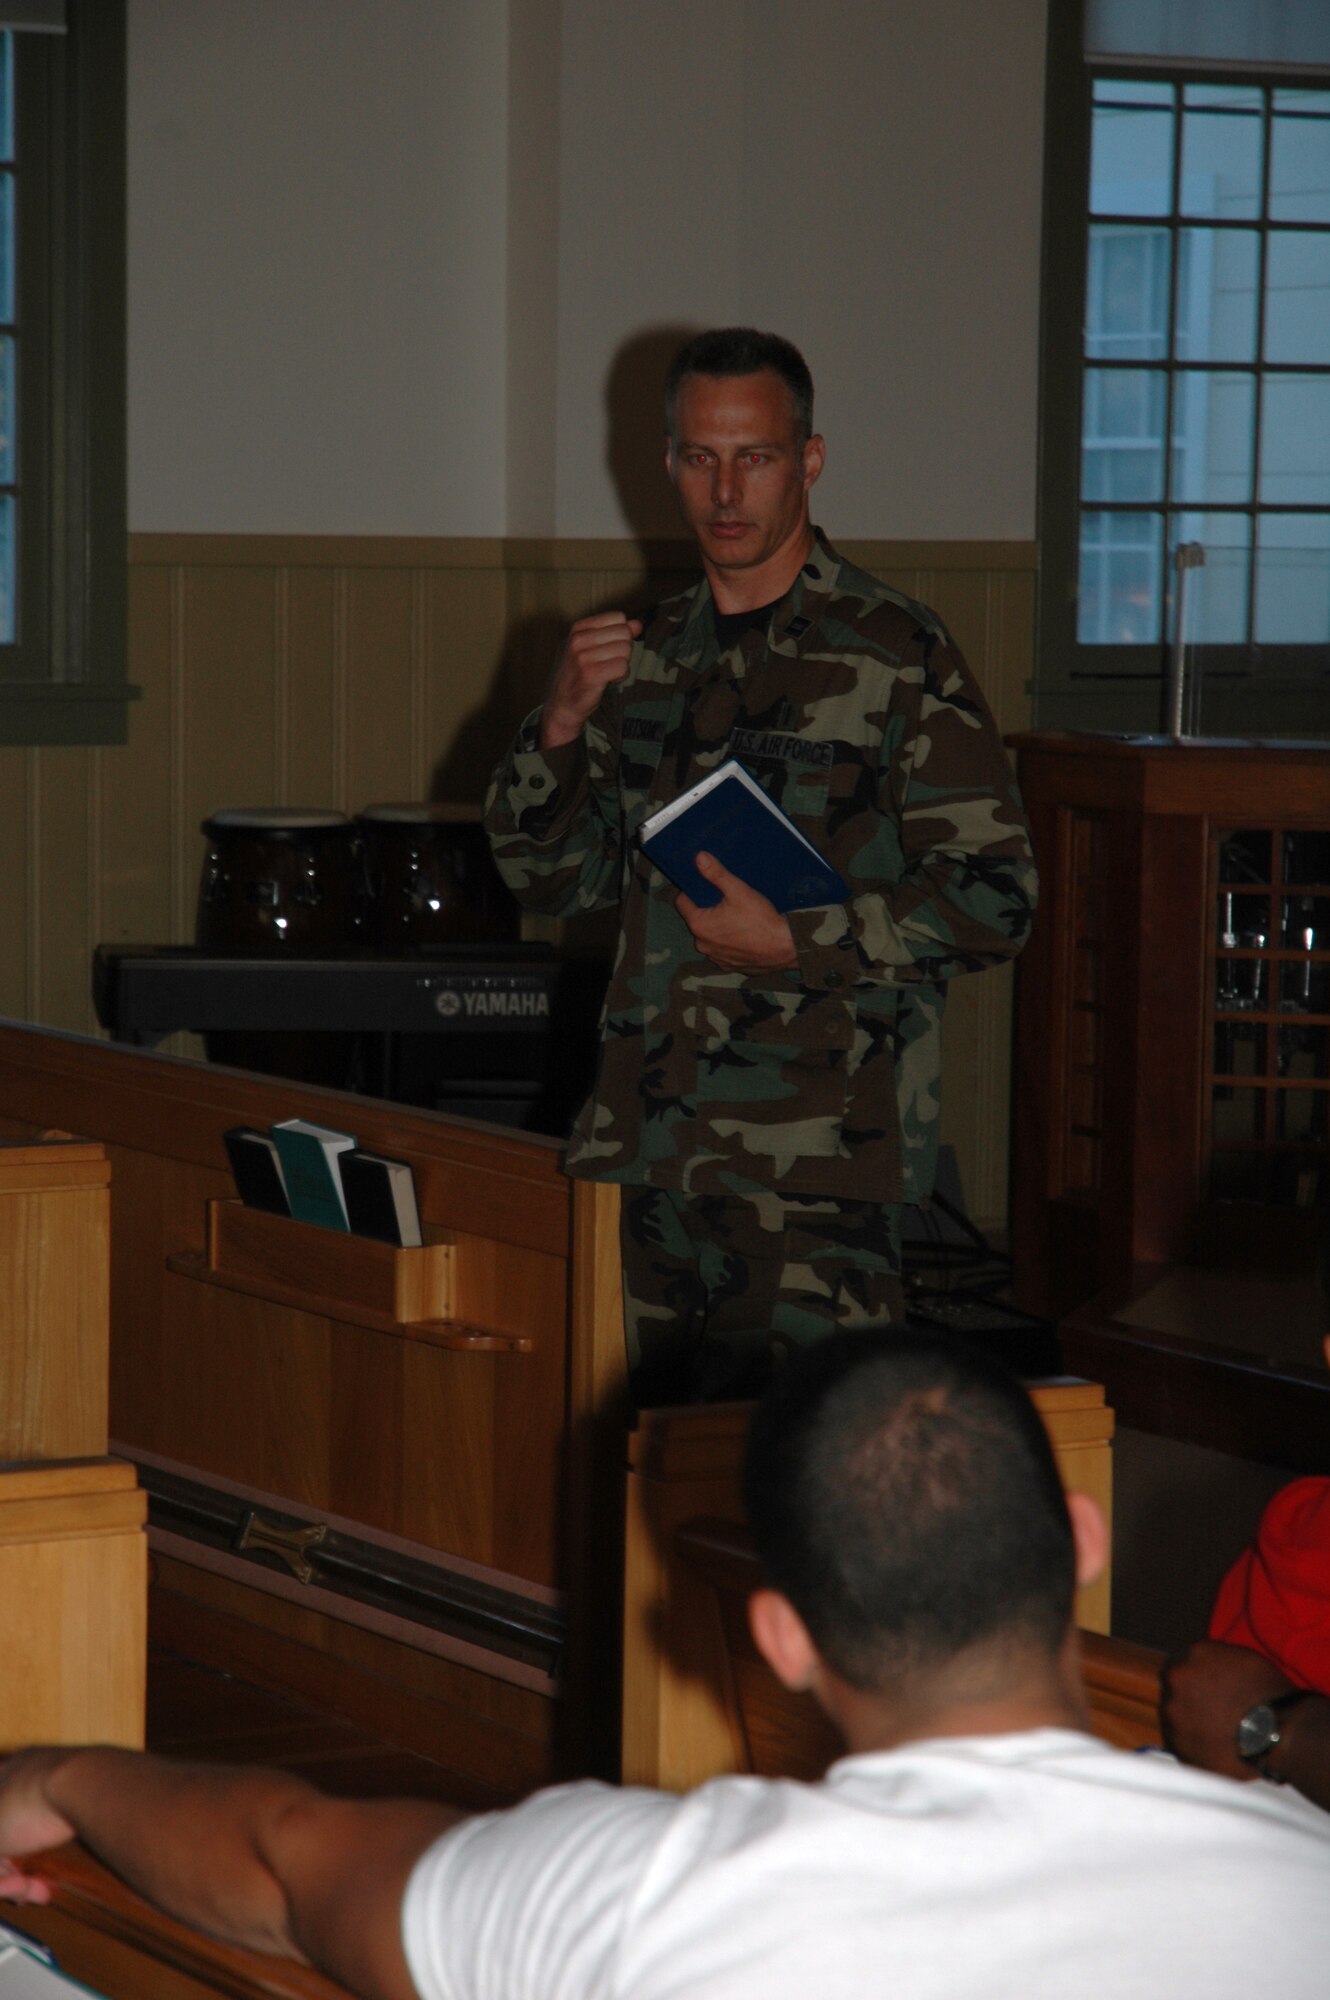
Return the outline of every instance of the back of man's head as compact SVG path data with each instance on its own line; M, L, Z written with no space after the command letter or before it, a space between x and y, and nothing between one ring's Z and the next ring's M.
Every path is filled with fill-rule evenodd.
M950 1340L905 1330L840 1333L790 1356L753 1415L745 1467L745 1499L750 1523L768 1579L795 1607L826 1664L852 1687L883 1693L926 1682L971 1649L998 1645L1052 1658L1070 1623L1076 1558L1066 1502L1050 1443L1026 1390L1003 1366Z
M808 365L797 347L783 336L747 327L712 329L694 336L677 352L666 377L666 426L669 436L674 439L677 398L684 379L695 374L716 378L749 376L769 369L780 377L789 392L793 411L796 443L802 445L813 433L813 384Z

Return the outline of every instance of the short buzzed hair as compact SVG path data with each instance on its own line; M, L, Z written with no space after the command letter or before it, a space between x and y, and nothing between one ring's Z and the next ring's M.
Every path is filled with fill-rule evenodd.
M882 1693L935 1673L970 1648L1003 1641L1052 1657L1062 1645L1072 1614L1076 1556L1065 1496L1048 1436L1025 1388L999 1362L952 1340L903 1329L835 1334L790 1356L753 1414L745 1466L745 1502L767 1579L793 1603L827 1665L854 1687Z
M672 440L675 435L675 417L679 387L689 375L717 378L748 376L768 369L775 372L787 386L793 405L797 445L802 446L813 433L813 381L803 354L790 341L778 335L746 327L714 329L694 336L681 348L672 363L666 379L665 401L666 429Z

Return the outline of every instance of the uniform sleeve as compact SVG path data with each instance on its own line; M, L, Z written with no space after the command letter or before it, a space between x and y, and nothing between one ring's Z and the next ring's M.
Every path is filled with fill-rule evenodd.
M892 827L900 864L891 879L866 880L861 872L850 869L851 898L841 905L793 913L790 918L803 984L816 990L866 984L895 985L933 984L1013 958L1028 936L1037 898L1037 878L1029 833L1012 769L991 715L960 653L944 641L923 632L896 677L883 737L876 807Z
M651 1855L679 1805L666 1795L587 1782L543 1792L512 1810L469 1820L443 1836L419 1859L409 1881L403 1905L403 1943L411 1976L423 2000L594 2000L609 1990L626 1909Z
M574 742L546 754L538 746L540 710L529 715L491 781L485 808L485 824L497 866L510 889L525 907L551 915L571 915L618 904L622 892L623 848L612 705L607 698Z

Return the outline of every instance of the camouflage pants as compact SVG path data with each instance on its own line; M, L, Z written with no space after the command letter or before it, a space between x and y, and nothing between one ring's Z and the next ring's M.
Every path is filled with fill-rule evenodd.
M899 1207L872 1202L776 1195L762 1189L735 1196L688 1196L672 1190L632 1186L623 1188L621 1222L626 1337L633 1393L639 1406L745 1397L757 1393L785 1347L814 1341L835 1328L886 1324L903 1317Z

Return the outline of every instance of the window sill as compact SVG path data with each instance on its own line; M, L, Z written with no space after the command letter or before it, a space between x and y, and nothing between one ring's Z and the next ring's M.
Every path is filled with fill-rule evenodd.
M94 686L0 681L0 747L120 745L128 740L128 705L141 696L140 688L125 684Z

